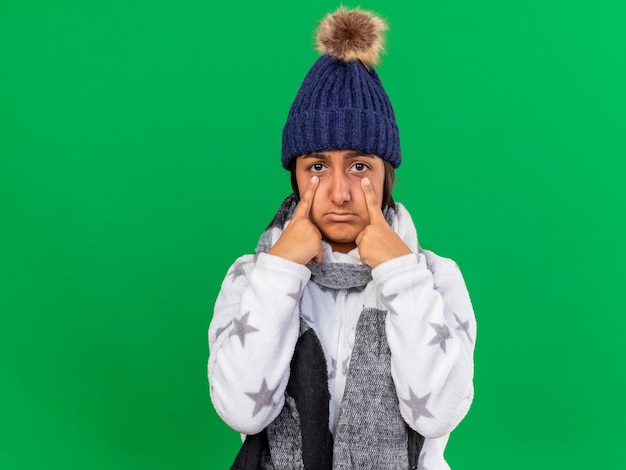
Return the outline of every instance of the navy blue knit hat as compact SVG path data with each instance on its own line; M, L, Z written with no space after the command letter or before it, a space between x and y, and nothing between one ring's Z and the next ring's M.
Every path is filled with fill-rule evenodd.
M322 55L311 68L305 78L290 109L283 131L282 150L282 164L287 170L293 158L307 153L334 150L355 150L377 155L397 168L401 162L399 134L392 105L378 76L372 66L377 64L379 51L382 47L382 31L387 29L383 21L370 13L358 9L348 10L342 8L322 20L317 33L317 45Z

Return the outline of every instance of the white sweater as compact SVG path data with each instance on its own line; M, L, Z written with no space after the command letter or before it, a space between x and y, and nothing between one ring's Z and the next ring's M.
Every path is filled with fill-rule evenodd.
M209 331L210 355L208 369L211 398L217 412L230 427L244 434L255 434L265 428L281 411L290 370L289 366L298 336L300 316L314 329L323 347L329 371L328 384L331 396L330 411L330 429L334 432L339 405L343 396L357 322L362 308L376 308L387 311L386 332L391 354L392 374L402 415L407 424L426 438L420 457L420 468L431 470L448 470L443 453L449 434L465 416L473 399L473 354L476 335L476 324L469 296L460 271L454 262L419 248L413 222L403 205L396 203L398 215L392 226L414 253L385 262L372 270L372 280L363 290L346 292L322 288L310 280L311 273L307 267L266 253L241 256L229 270L217 299ZM358 248L346 254L334 252L325 242L323 263L360 263ZM274 229L273 241L277 240L282 231Z

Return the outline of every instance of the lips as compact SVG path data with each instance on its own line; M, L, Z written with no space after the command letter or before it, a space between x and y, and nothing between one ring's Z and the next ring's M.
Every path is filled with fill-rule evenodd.
M353 220L357 218L355 214L347 212L330 212L326 214L326 218L331 221L334 222L348 222Z

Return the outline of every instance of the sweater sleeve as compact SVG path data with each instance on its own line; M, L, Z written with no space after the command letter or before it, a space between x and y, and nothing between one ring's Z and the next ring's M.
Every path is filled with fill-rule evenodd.
M461 273L457 265L451 260L439 257L431 252L425 251L418 254L406 255L383 263L372 271L373 278L379 285L382 301L389 312L386 322L387 337L392 356L391 369L403 419L415 430L427 438L438 438L451 432L468 412L473 398L473 355L476 336L476 324L470 299Z
M246 255L238 259L229 270L217 298L209 330L209 351L208 374L211 399L218 414L232 428L244 434L255 434L265 428L279 413L284 403L284 393L289 377L289 367L299 332L298 301L310 276L310 272L306 267L272 255L262 253L257 256Z

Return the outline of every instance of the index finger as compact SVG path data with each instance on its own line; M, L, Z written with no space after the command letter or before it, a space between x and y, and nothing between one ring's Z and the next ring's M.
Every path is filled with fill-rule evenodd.
M308 218L309 214L313 201L314 196L319 184L319 177L315 175L311 177L311 178L304 192L301 197L300 201L297 206L295 211L293 217L299 217Z
M368 210L370 218L370 224L378 223L385 220L379 203L370 180L366 177L361 180L361 186L365 196L366 203Z

